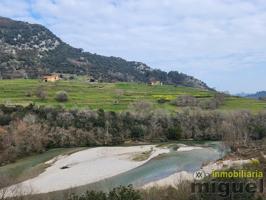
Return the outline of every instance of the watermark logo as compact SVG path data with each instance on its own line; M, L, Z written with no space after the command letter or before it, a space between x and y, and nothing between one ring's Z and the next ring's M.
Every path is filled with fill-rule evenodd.
M198 170L200 171L197 171L193 174L194 180L198 181L202 180L206 177L206 173L202 170Z
M262 179L263 177L264 176L262 171L256 170L241 170L223 171L214 171L216 170L212 171L211 176L213 178L217 178L224 179L228 178L241 179Z
M191 192L196 195L202 195L211 197L215 198L219 197L223 199L229 200L238 199L245 199L249 195L253 195L256 193L264 193L264 186L263 171L242 170L214 171L212 173L208 174L201 170L196 172L195 172L193 176L195 181L191 186Z

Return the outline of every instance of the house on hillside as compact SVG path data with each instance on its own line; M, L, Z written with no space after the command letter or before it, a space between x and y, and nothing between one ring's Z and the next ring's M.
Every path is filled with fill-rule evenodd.
M89 83L96 83L97 81L94 77L90 76L89 76L87 80Z
M53 75L47 75L42 77L42 80L45 82L54 82L60 80L60 79L59 75L55 74L51 74Z
M164 84L160 81L151 81L150 80L149 85L153 86L162 85Z

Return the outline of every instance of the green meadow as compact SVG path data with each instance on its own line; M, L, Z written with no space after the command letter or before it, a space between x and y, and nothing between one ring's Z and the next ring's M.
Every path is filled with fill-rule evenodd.
M16 79L14 80L0 80L0 103L8 105L26 105L33 103L37 105L52 106L58 106L60 105L68 109L97 109L101 108L105 110L120 111L128 109L130 104L137 101L148 101L154 104L154 108L159 108L174 111L179 109L175 106L171 105L169 102L158 104L159 99L171 100L180 95L191 95L197 98L210 98L215 94L209 91L186 87L178 87L171 85L155 86L151 86L141 83L89 83L83 80L77 80L65 81L61 80L53 83L51 82L46 83L36 79L33 80L29 79ZM250 110L256 112L266 108L266 102L248 99L232 97L228 97L225 102L225 104L219 109L224 110ZM58 91L67 91L69 98L68 102L60 103L55 100L55 96ZM40 89L47 93L47 98L43 100L38 98L35 91Z

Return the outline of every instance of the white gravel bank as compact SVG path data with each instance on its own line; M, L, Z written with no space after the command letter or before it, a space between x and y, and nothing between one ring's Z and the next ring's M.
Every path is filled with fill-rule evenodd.
M144 164L151 159L161 154L169 152L169 149L155 147L155 145L145 145L143 146L121 147L99 147L81 151L68 156L60 156L48 162L51 166L38 176L8 188L7 196L14 196L14 190L15 188L19 188L19 194L15 194L15 195L19 195L31 193L37 194L38 193L45 193L75 187L92 183L126 172ZM135 161L131 159L135 156L134 155L149 151L153 150L149 158L144 161ZM67 169L62 169L63 166Z

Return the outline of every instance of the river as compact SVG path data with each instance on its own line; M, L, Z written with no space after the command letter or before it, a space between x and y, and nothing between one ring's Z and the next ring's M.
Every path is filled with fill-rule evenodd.
M118 186L123 185L125 186L131 184L135 187L140 187L148 183L165 178L175 173L183 171L191 172L192 173L200 169L203 164L220 159L226 154L226 150L220 142L194 142L190 141L188 142L176 143L169 145L170 151L169 153L161 155L153 159L141 166L129 171L119 175L97 182L98 183L89 184L80 188L81 189L89 188L98 190L102 190L106 191ZM176 151L176 146L185 144L203 148L200 149L196 149L188 151Z

